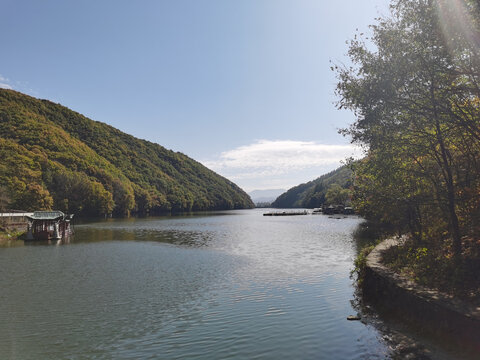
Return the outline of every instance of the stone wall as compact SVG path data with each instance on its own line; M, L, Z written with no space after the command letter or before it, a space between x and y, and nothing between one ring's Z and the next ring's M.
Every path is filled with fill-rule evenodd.
M393 246L401 245L402 239L388 239L378 245L367 257L367 264L363 286L363 290L366 300L375 303L384 311L394 313L409 322L441 337L448 337L448 340L465 344L473 349L480 352L480 307L475 307L451 296L434 290L423 287L406 278L395 273L382 264L382 252Z

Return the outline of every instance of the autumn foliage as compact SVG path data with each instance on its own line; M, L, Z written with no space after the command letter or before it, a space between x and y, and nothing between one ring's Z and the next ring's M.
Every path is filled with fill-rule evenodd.
M365 217L394 233L411 235L409 258L429 266L430 273L441 272L442 268L465 273L477 273L480 269L480 43L480 10L478 1L456 0L396 0L391 4L391 16L379 18L371 28L372 36L367 40L363 34L358 34L350 43L348 52L352 66L333 66L339 79L337 90L339 98L338 107L352 110L356 115L356 123L342 132L364 148L366 157L354 165L354 203L357 211Z
M105 214L126 215L133 213L141 214L180 211L245 208L254 206L249 197L236 185L183 154L168 150L157 144L135 138L103 123L91 120L58 104L38 99L10 90L0 89L0 186L8 192L9 208L27 210L57 209L82 215L96 216Z

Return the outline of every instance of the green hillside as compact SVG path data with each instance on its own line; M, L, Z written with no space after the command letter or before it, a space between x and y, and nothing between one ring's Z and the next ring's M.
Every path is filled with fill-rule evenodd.
M312 208L319 207L325 203L327 191L335 184L336 184L343 188L347 188L351 186L352 180L352 173L350 169L345 166L343 166L314 180L294 187L281 195L272 203L272 207L279 208Z
M170 151L157 144L136 138L106 124L92 120L63 106L45 100L41 100L10 90L0 89L0 191L6 193L9 200L8 207L27 210L56 208L60 210L88 215L142 213L155 212L249 208L254 206L248 195L233 183L210 170L182 153Z

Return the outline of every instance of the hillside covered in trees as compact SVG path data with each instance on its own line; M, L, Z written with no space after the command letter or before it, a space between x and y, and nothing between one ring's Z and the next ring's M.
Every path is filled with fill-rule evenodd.
M182 153L170 151L157 144L128 135L106 124L92 120L61 105L31 97L12 90L0 89L0 187L4 207L27 210L55 209L92 216L105 214L126 215L132 212L140 214L174 211L249 208L254 205L248 195L233 183L210 170Z
M350 188L352 184L352 172L347 166L343 166L314 180L294 187L281 195L272 203L272 207L279 208L313 208L320 207L327 202L327 191L339 193Z

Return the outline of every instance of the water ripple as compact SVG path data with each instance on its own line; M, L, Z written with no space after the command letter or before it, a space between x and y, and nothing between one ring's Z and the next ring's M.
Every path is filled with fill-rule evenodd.
M360 220L352 218L335 220L320 216L288 218L283 219L264 217L257 211L237 211L235 216L205 216L112 220L80 225L76 229L75 241L70 246L14 248L0 252L0 359L84 359L156 359L160 358L177 359L331 359L385 358L386 346L375 331L359 322L346 322L345 317L353 312L350 302L353 290L349 276L354 249L350 236Z

